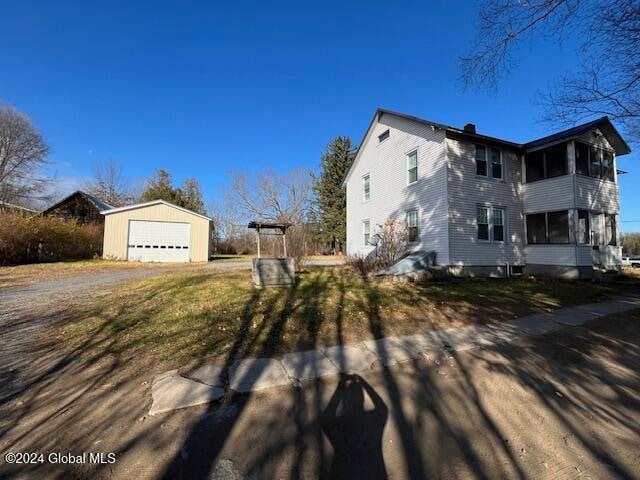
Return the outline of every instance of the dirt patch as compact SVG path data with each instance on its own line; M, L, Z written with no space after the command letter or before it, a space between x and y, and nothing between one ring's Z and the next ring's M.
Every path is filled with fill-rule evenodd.
M257 478L479 478L631 478L640 470L638 421L640 410L640 310L602 319L584 328L575 328L516 344L455 354L444 352L437 356L363 374L359 379L328 379L255 395L229 397L214 406L188 409L156 417L147 417L151 374L131 375L117 353L100 359L69 353L51 365L43 363L47 354L56 354L55 345L41 351L43 360L33 365L41 374L20 394L1 407L0 451L116 452L114 465L0 465L0 473L12 477L21 474L28 478L205 478L222 465ZM144 367L153 368L147 357L137 359Z

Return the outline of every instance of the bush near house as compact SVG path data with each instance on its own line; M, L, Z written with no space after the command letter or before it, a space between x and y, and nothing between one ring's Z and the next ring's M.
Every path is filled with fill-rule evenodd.
M80 225L73 220L63 220L54 218L37 216L27 217L20 215L4 212L0 212L0 265L9 265L70 260L91 258L102 253L103 227L99 225Z

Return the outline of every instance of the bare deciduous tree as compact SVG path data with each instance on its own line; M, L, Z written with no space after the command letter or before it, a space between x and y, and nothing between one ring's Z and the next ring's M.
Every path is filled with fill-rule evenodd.
M525 41L537 35L561 41L570 35L581 40L576 54L582 66L580 70L566 75L549 87L549 91L542 95L541 103L547 107L546 120L556 123L573 124L588 117L606 115L620 123L632 141L640 141L640 34L640 3L636 0L536 0L529 2L513 0L486 0L481 9L479 29L471 51L460 59L463 80L467 86L478 85L495 88L516 62L516 54Z
M304 220L309 208L312 194L312 179L308 172L298 169L282 175L267 169L259 173L253 178L242 172L235 172L231 174L231 188L227 193L227 202L229 206L244 214L245 219L265 220L279 222L300 223Z
M124 175L120 166L116 161L107 161L109 162L96 164L94 168L94 177L88 181L85 187L88 192L108 204L115 207L119 207L127 205L133 202L133 195L128 180Z
M38 174L39 169L45 164L49 149L42 136L33 124L29 117L13 108L0 105L0 201L24 204L38 198L44 191L48 180Z

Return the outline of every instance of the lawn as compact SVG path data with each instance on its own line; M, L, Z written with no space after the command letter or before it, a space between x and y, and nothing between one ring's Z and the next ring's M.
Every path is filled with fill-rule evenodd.
M186 366L204 361L226 360L249 356L274 356L282 353L379 337L499 321L577 304L593 302L635 287L628 285L506 279L475 279L425 283L396 283L362 279L347 267L316 267L301 275L296 287L284 289L253 289L249 271L218 272L207 270L179 271L133 283L113 293L97 297L93 304L75 307L69 319L56 333L67 347L90 353L98 358L108 357L132 363L141 369L145 363L156 369Z
M15 266L0 266L0 288L3 288L26 285L48 280L52 280L119 269L157 268L170 266L176 268L192 267L194 264L178 264L129 262L99 259L91 259L89 260L78 260L63 262L57 262L21 265Z

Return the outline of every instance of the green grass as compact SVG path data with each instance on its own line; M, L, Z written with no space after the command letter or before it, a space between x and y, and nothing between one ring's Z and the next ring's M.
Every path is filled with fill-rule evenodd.
M480 279L414 284L382 282L362 279L346 267L312 269L301 276L296 287L283 289L254 289L247 271L215 272L200 270L182 271L134 283L114 294L97 298L93 304L78 308L59 333L66 345L98 356L113 355L141 366L142 362L152 362L155 368L186 365L207 360L233 359L246 356L275 355L287 352L372 338L498 321L582 303L595 302L609 295L621 292L621 286L591 283L549 282L508 279Z

